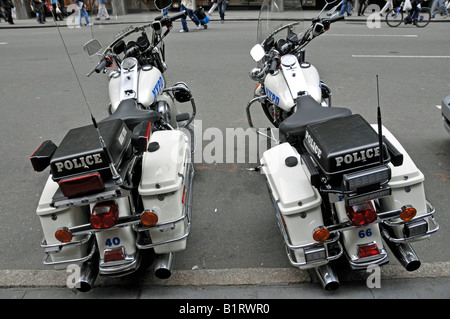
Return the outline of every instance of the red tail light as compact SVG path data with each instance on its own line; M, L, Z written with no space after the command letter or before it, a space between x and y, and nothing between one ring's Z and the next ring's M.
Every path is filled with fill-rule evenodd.
M119 248L110 250L105 250L104 255L104 262L108 262L115 261L123 260L125 259L124 248L122 247Z
M94 206L92 214L90 220L91 226L96 229L105 229L114 226L117 222L119 216L119 212L117 207L115 203L111 202L104 202L106 203L101 203Z
M91 174L73 178L62 180L58 182L60 188L64 196L68 197L72 197L96 191L102 191L105 187L102 179L99 173Z
M355 226L359 226L367 224L374 222L377 218L377 215L375 210L371 202L367 202L363 203L347 207L347 214Z
M379 255L379 250L375 242L373 244L362 246L358 246L359 256L361 258L368 257L372 256Z

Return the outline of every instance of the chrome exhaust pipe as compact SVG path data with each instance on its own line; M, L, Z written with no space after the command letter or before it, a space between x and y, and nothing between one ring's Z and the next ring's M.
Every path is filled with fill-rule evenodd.
M98 264L96 264L90 261L86 262L81 265L80 273L80 277L76 281L75 286L76 290L80 291L81 292L88 292L93 289L94 283L98 275Z
M408 271L414 271L418 269L421 265L421 263L413 248L410 244L406 243L396 244L386 240L388 246L402 266Z
M331 266L327 264L314 268L316 274L319 279L320 282L325 290L329 291L333 291L339 288L340 284L337 276Z
M171 275L172 274L173 262L174 257L173 253L168 253L166 254L158 255L157 259L155 262L155 276L160 279L168 279Z

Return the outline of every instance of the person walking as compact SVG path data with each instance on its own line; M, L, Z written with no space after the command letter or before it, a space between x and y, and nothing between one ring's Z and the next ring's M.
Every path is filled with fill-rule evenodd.
M382 15L389 12L389 11L393 9L393 0L387 0L385 5L383 7L380 12L380 16L384 16Z
M14 5L11 0L0 0L1 2L1 6L3 9L5 13L5 17L7 22L10 24L14 24L12 14L12 8L14 8Z
M86 22L86 25L89 25L90 23L88 18L88 14L85 8L85 0L76 0L75 3L79 8L78 25L81 26L81 21L83 16L84 17Z
M58 7L58 0L50 0L51 2L52 9L52 13L54 20L55 21L59 21L57 20L63 21L62 15L60 9ZM58 12L59 9L59 14Z
M35 9L37 22L40 24L44 24L46 20L46 16L45 5L44 0L32 0L33 4L33 6Z
M108 13L106 7L106 3L109 1L107 0L99 0L98 9L98 13L96 18L94 19L96 20L100 20L102 16L105 17L105 20L110 20L110 17Z
M226 0L217 0L218 9L220 17L221 23L224 23L225 19L225 13L227 5L227 4Z
M340 12L339 11L339 16L345 15L344 14L346 11L347 13L347 15L350 16L352 15L350 9L349 4L349 0L343 0L342 2L342 6Z
M366 9L368 5L368 1L366 0L359 0L358 16L364 16L365 9Z
M445 2L445 0L434 0L432 6L431 13L432 11L431 16L433 18L435 18L437 12L440 11L440 14L445 18L449 17L448 16L448 11Z
M201 29L202 25L201 21L198 18L194 13L194 4L193 0L183 0L181 1L180 12L185 11L189 17L194 23L196 25L197 29ZM189 30L186 19L185 18L181 18L182 28L179 32L189 32ZM206 29L206 23L202 26Z

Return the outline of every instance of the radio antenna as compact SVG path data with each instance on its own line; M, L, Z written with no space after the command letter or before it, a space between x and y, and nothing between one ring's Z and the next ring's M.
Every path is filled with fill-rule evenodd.
M84 99L85 105L86 105L91 118L91 120L97 132L101 146L106 155L108 162L109 167L114 181L117 185L122 185L122 180L120 174L118 173L113 161L111 154L101 134L96 120L93 114L89 103L85 94L79 78L75 69L75 67L71 58L67 47L55 17L56 28L58 32L64 48L74 75L75 75L76 80L81 92ZM93 30L91 25L91 35L93 39Z
M379 139L380 159L380 165L383 165L384 155L383 141L382 128L382 121L380 103L379 90L378 75L376 75L377 96L377 114L378 134Z

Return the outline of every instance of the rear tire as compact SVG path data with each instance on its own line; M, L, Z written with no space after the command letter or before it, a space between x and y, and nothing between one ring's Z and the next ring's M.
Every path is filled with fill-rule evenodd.
M421 8L421 10L419 13L415 24L416 24L417 27L422 28L426 26L430 23L431 18L431 14L429 8Z
M386 23L391 27L396 27L400 25L402 23L403 19L403 12L397 8L395 8L391 10L386 14Z

